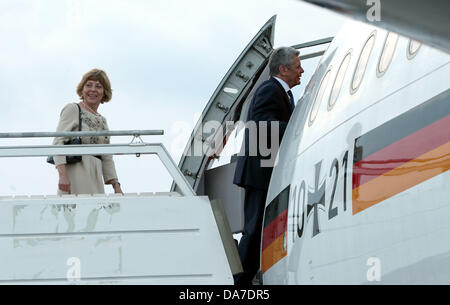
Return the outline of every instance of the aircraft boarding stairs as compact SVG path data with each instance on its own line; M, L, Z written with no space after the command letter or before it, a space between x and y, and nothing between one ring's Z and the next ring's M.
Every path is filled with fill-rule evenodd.
M233 284L232 274L242 270L234 241L224 212L220 205L204 196L197 196L162 144L151 144L140 142L121 145L73 145L0 147L0 157L30 157L54 155L156 154L174 179L179 191L163 193L72 195L55 196L20 196L0 197L0 284L216 284ZM0 138L11 137L44 137L96 135L100 136L135 135L161 135L163 131L109 131L105 132L36 133L0 134Z

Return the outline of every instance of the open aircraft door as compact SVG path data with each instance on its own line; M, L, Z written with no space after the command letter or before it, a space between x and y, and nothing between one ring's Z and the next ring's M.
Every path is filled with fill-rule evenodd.
M191 135L178 166L188 182L198 195L208 195L211 201L216 200L219 206L225 210L232 233L241 232L243 225L243 190L232 184L235 162L213 169L209 169L213 160L219 156L225 145L230 134L234 128L234 123L240 120L246 112L246 101L250 100L259 79L268 79L268 71L264 69L273 50L274 31L276 16L273 16L261 29L246 47L224 77L207 104ZM177 192L179 188L173 183L171 190ZM263 73L267 73L267 77L261 77Z

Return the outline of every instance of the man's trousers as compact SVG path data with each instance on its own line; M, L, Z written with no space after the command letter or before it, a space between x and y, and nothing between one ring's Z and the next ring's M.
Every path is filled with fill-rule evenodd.
M240 241L238 249L239 254L242 264L243 272L236 277L236 284L249 285L256 274L260 266L260 253L261 237L265 204L267 194L267 190L262 190L250 187L246 187L245 190L244 215L244 226L243 235Z

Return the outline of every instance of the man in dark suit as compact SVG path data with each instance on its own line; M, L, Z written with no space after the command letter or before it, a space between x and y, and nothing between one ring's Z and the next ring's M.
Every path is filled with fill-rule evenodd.
M244 218L244 230L238 249L244 272L235 276L235 285L250 285L252 280L259 268L260 262L260 247L263 218L266 197L273 168L273 161L276 155L288 122L295 106L293 97L290 89L299 84L301 75L304 71L301 66L298 51L290 47L284 47L274 50L269 60L270 79L264 82L256 91L250 105L248 113L244 139L244 149L238 158L233 183L245 189ZM270 154L266 152L270 146Z

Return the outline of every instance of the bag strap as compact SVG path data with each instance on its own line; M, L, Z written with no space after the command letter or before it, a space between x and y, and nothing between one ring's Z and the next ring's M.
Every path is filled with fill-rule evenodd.
M77 105L79 113L79 124L78 131L81 131L82 127L81 111L81 109L78 103L75 105ZM81 140L81 137L78 138Z

